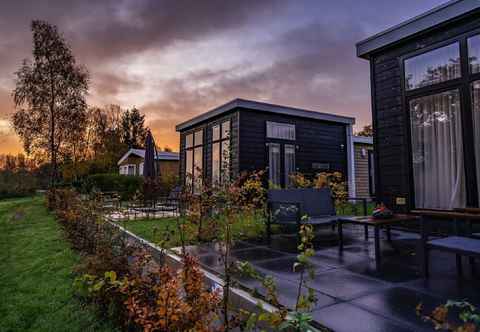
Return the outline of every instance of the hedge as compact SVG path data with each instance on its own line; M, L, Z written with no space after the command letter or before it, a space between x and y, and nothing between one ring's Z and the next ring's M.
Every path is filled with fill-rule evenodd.
M91 192L94 190L105 192L114 191L120 194L122 199L128 199L132 198L135 193L142 190L143 181L143 177L137 176L120 175L113 173L108 173L106 174L94 174L87 177L85 184L85 188L87 192Z

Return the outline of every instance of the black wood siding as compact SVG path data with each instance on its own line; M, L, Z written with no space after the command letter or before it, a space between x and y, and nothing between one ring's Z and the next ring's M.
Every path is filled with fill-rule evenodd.
M296 166L298 170L303 173L314 173L319 171L312 169L312 163L329 163L332 170L338 170L347 176L347 158L346 125L337 123L316 120L271 113L260 112L252 110L240 109L240 160L239 171L264 170L268 165L268 153L266 135L266 121L295 124L296 128L296 140L294 144L297 145L296 156Z
M398 211L405 211L413 208L413 178L410 157L410 144L408 114L408 110L403 97L401 58L410 53L457 36L480 27L480 13L471 16L443 26L443 27L406 42L400 43L388 49L371 56L371 78L373 122L375 130L376 182L376 191L378 200L383 202ZM396 205L396 197L402 197L406 198L407 205Z

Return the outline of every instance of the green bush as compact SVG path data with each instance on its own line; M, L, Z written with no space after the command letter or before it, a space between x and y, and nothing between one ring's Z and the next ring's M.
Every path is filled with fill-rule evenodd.
M0 171L0 199L6 198L21 197L33 195L37 189L37 182L35 177L30 173L24 170L13 171L9 170Z
M130 199L134 196L136 192L142 190L143 182L143 177L137 176L131 176L115 174L95 174L88 176L83 184L83 189L88 193L95 191L108 192L113 191L117 192L121 195L121 199L124 200Z

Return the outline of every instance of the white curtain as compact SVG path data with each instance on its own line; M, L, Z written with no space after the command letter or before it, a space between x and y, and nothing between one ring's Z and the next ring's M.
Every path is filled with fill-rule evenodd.
M473 115L474 135L474 142L475 152L476 166L477 184L477 188L479 192L480 190L480 81L477 81L472 84L472 105L473 103L472 111ZM480 205L480 193L479 194L479 207Z
M269 143L269 180L272 185L276 186L280 186L281 184L281 173L280 148L280 144L274 143Z
M417 208L428 208L451 209L457 207L464 207L466 203L465 180L464 171L460 101L458 89L433 95L418 98L410 101L410 109L413 161L415 196L415 203Z

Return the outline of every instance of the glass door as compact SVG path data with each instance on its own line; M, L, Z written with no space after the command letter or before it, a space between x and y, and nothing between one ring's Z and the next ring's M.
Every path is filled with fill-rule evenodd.
M409 101L410 113L413 171L415 195L415 207L420 208L427 208L450 209L457 207L464 207L466 203L465 176L460 103L460 94L458 89L452 90L413 99Z

